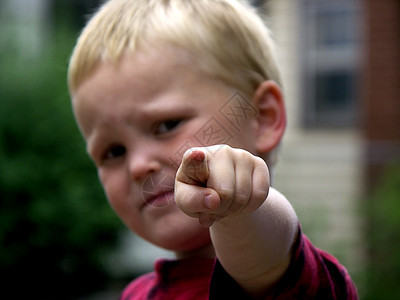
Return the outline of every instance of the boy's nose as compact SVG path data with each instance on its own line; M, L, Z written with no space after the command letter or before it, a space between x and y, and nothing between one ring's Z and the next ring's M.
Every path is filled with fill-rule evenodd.
M132 180L137 181L143 180L153 173L160 172L162 167L160 162L150 153L144 153L137 155L132 155L130 159L129 165L129 169L130 175Z

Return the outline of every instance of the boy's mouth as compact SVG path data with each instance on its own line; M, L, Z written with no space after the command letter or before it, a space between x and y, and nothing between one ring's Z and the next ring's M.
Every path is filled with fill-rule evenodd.
M170 205L173 203L174 203L174 193L173 188L172 190L162 191L162 192L145 198L145 205L150 205L156 207L162 207Z
M157 174L151 175L147 178L143 184L142 189L142 196L144 201L143 206L150 205L156 207L162 207L170 205L174 203L174 188L175 178L168 174L163 174L159 173Z

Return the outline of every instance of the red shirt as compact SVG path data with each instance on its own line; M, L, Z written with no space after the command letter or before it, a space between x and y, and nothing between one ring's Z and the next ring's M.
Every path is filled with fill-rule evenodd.
M158 260L155 264L155 271L144 275L131 282L122 293L120 300L140 300L144 299L159 300L186 300L225 299L251 299L225 271L217 259L189 258L180 260ZM333 256L314 247L299 229L299 234L293 248L294 252L290 266L283 277L270 292L266 299L320 299L327 300L331 299L350 300L358 299L357 291L347 271Z

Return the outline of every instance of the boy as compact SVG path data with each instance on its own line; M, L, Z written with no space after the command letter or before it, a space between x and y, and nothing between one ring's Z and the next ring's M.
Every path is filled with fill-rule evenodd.
M174 251L177 259L172 261L160 260L155 263L155 271L131 282L121 295L122 299L357 299L357 293L346 271L333 257L315 248L302 233L295 212L285 197L269 186L269 168L273 167L275 151L285 130L286 118L283 98L270 35L262 21L248 5L235 0L110 0L95 14L81 34L70 61L69 84L75 117L87 144L87 150L97 167L100 179L110 204L121 219L136 234L158 246Z

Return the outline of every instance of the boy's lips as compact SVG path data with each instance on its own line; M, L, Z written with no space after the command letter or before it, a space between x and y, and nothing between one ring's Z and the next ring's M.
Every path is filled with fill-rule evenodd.
M170 205L175 202L174 201L174 193L173 189L171 190L165 190L158 193L149 193L143 192L144 202L144 206L149 205L156 207L162 207Z
M168 174L162 174L158 173L158 174L151 175L147 178L143 184L142 189L142 195L144 202L142 205L142 207L149 205L156 207L162 207L170 205L174 202L174 189L175 177Z

